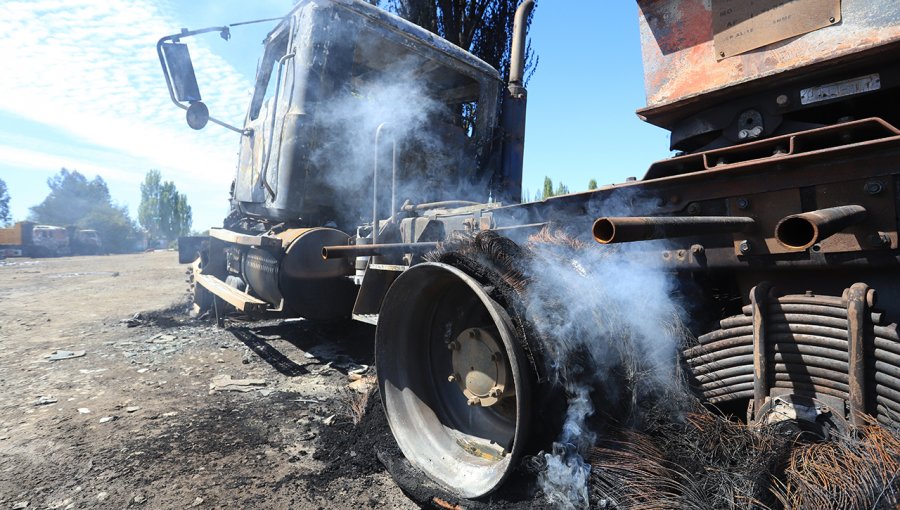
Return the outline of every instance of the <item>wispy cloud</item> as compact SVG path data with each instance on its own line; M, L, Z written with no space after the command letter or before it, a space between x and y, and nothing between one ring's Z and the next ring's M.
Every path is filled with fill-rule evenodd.
M106 179L136 182L148 168L158 168L191 195L210 194L222 196L234 174L239 134L213 127L197 133L185 127L183 115L169 100L155 51L155 42L163 35L177 31L181 24L167 13L172 9L148 0L98 2L91 0L8 0L0 3L0 110L55 128L125 159L145 162L143 168L130 170L90 159L77 161L0 141L0 163L27 168L42 165L91 167ZM240 124L247 104L252 81L211 50L209 42L198 38L191 41L191 49L205 101L216 116Z

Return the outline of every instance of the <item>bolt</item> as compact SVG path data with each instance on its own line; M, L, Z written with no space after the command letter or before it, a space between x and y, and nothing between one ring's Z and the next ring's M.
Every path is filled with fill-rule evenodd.
M750 207L750 203L749 199L745 198L739 198L737 201L737 205L739 209L744 210L748 209Z
M684 260L686 256L686 250L681 249L676 252L676 257L680 260Z
M719 54L720 58L724 58L725 57L725 53L726 52L722 51L721 50Z
M747 240L742 240L739 245L739 249L742 254L746 254L750 252L752 250L751 243Z
M812 252L816 252L817 253L821 251L821 245L818 243L812 245L811 248L810 248Z
M494 352L491 356L491 360L495 362L498 362L502 360L502 356L500 352Z
M741 130L738 135L738 138L742 140L747 138L750 136L750 132L747 130Z
M693 215L699 215L701 212L701 205L695 202L689 205L687 209L688 214Z
M790 103L790 99L786 94L782 94L777 96L776 100L776 104L780 107L785 107L789 105Z
M699 255L703 253L705 249L703 245L699 244L693 244L691 247L691 253L695 255Z
M489 391L488 395L493 398L499 398L502 393L501 389L499 387L495 386Z
M830 17L829 20L830 23L834 23L836 22L836 18L834 17Z
M476 397L471 397L473 398L468 399L467 404L470 406L475 406L480 404L481 402L480 398Z
M451 383L459 381L460 377L461 376L457 373L455 373L448 376L448 382L452 382Z
M805 292L805 296L808 297L814 297L814 294L812 290L806 290Z
M458 350L460 349L460 345L458 341L455 340L451 341L447 344L448 349L452 351Z
M870 181L865 184L864 188L865 192L871 195L876 195L881 193L884 189L884 184L880 181Z
M473 329L471 330L469 330L468 334L469 338L473 338L473 339L477 337L477 330Z
M663 259L667 260L671 258L671 253L668 251L663 251L662 254Z

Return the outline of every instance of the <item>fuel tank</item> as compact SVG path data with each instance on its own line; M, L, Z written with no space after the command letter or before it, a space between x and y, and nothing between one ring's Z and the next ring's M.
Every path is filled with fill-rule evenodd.
M288 229L276 235L282 242L281 253L254 247L248 249L242 257L241 272L244 280L258 296L276 306L280 303L285 314L317 321L332 321L349 317L356 294L356 288L348 277L353 275L354 269L347 259L324 260L321 255L322 247L347 244L350 236L338 230L329 228Z

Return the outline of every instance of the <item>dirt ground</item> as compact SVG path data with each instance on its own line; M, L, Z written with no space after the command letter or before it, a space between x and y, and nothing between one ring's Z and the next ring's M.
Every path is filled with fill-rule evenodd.
M186 317L186 267L178 265L176 252L49 259L9 259L0 261L0 508L391 508L417 508L392 481L352 422L366 395L347 387L350 378L362 378L361 386L372 379L372 327L356 323L324 328L301 321L233 323L224 329ZM81 356L52 361L52 353L65 357L65 351Z

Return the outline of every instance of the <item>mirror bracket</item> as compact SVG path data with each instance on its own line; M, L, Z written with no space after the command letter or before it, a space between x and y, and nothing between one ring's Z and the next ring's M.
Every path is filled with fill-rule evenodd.
M187 111L195 104L201 104L199 90L196 84L196 79L193 75L193 67L185 45L183 50L176 50L176 45L181 45L180 39L205 33L217 31L224 40L229 40L231 35L229 26L220 26L194 30L182 29L178 34L174 34L163 37L157 42L157 52L171 99L176 106ZM186 57L186 62L190 67L191 82L185 83L170 73L166 56L170 54L174 55L184 53L178 57ZM209 117L205 106L195 107L192 113L197 113L199 108L206 110L204 115L209 121L246 136L252 135L252 130L239 128L213 117ZM186 106L180 99L190 103ZM164 46L170 46L164 50ZM176 88L178 93L176 97Z

